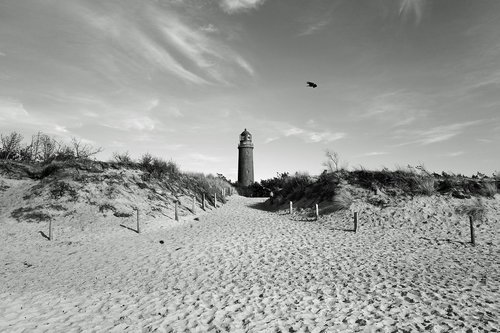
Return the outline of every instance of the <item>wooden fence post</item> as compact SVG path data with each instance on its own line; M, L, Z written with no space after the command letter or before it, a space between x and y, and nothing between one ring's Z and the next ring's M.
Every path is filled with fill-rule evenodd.
M51 241L53 240L52 225L52 220L49 220L49 240Z
M214 207L217 208L217 194L215 191L214 196Z
M358 231L357 230L358 220L358 212L354 212L354 232Z
M175 203L175 221L179 221L178 210L178 200L176 200Z
M319 218L319 207L317 203L315 206L315 210L316 220L320 219Z
M140 225L139 212L139 208L136 208L136 212L137 224L137 230L136 228L137 233L140 233Z
M474 230L473 217L471 216L469 216L470 224L471 243L474 247L475 243L475 237Z
M203 192L202 197L202 209L205 210L206 210L205 198L205 194Z
M289 213L292 214L293 212L293 205L292 201L290 201L289 206Z

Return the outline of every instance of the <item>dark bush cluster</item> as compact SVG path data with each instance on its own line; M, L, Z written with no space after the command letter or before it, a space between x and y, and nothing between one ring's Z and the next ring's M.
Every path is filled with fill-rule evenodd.
M305 196L308 189L314 182L313 178L306 173L301 173L297 172L290 177L289 173L278 173L276 177L266 180L262 180L260 184L258 183L254 184L245 190L249 190L252 196L268 196L272 191L278 203L279 203L289 200L298 200Z

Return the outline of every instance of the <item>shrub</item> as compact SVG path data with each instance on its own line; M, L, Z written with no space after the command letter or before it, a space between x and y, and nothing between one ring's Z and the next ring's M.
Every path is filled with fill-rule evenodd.
M482 185L482 189L481 194L487 197L494 197L494 196L497 192L497 188L495 182L484 182Z
M58 181L51 184L50 194L52 199L59 199L68 194L70 201L77 201L78 197L78 193L75 189L71 187L71 185L63 181Z
M21 142L23 137L20 133L14 132L9 133L11 134L5 135L0 135L1 150L0 151L2 159L11 159L13 160L18 158L21 150Z
M432 195L435 191L435 180L433 177L427 176L423 176L425 177L415 177L416 188L418 193L426 195Z
M333 201L333 210L336 211L344 210L349 209L353 201L353 200L348 191L342 190L333 196L332 203Z
M466 215L473 218L475 220L480 220L484 219L486 211L486 209L480 199L478 199L471 202L462 204L455 209L458 214Z
M125 165L130 165L133 163L132 159L127 150L127 152L122 153L114 152L113 155L113 160L120 164Z
M152 161L148 171L156 178L160 179L166 176L179 178L180 172L179 168L175 162L171 161L165 161L161 158L153 157Z
M60 164L52 163L48 165L44 167L40 173L40 179L42 179L54 174L55 173L62 168Z
M143 169L147 169L148 168L152 165L153 157L150 153L146 153L142 155L139 160L139 164Z
M338 187L341 179L337 173L333 173L323 172L318 178L318 179L311 187L311 194L314 195L319 196L320 201L322 201L331 198L335 195L338 190Z
M223 189L227 190L233 186L227 181L220 177L216 177L210 174L205 176L203 173L185 173L184 175L186 179L184 180L187 186L189 186L195 193L206 194L206 200L213 204L213 194L216 193L218 194L218 199L225 203L225 199L219 197Z
M37 206L35 207L23 207L16 209L15 210L11 212L11 216L17 220L19 222L23 221L21 220L25 220L28 222L41 222L45 221L50 220L51 216L48 214L41 212L42 206Z

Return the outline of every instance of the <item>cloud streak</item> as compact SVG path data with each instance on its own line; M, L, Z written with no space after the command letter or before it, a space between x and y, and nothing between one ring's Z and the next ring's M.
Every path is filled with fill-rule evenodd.
M407 18L411 16L415 16L415 21L417 24L421 22L424 13L424 9L426 0L400 0L399 11L399 15L406 19Z
M299 32L298 36L306 36L314 34L324 29L330 24L331 20L330 18L325 18L315 22L311 23L304 27L301 32Z
M424 145L428 145L445 141L449 140L454 137L459 135L467 128L472 126L477 125L483 122L482 120L478 120L474 121L470 121L461 123L457 123L449 125L444 125L425 130L420 130L411 132L407 132L406 135L413 135L417 139L410 141L406 142L395 145L396 146L402 146L414 144Z
M362 155L363 156L369 156L367 157L373 156L377 156L390 154L387 152L383 152L375 151L373 152L369 152Z
M288 127L290 128L280 130L284 137L298 137L304 141L308 143L327 143L342 139L347 135L342 132L318 131L313 131L300 128L296 127ZM274 138L269 138L265 141L269 142L274 141Z
M429 109L432 105L428 96L422 95L414 92L410 92L403 90L395 90L374 96L367 104L365 111L358 116L360 120L375 118L393 127L401 127L409 125L426 118L430 113Z
M219 3L220 6L226 13L231 14L243 12L247 11L251 9L255 9L263 4L266 0L221 0Z
M218 35L212 33L218 30L211 24L201 26L193 22L192 18L187 14L182 15L170 7L165 8L149 2L139 13L122 8L113 11L108 7L96 5L92 6L81 2L69 5L70 11L102 36L112 40L114 47L122 51L120 55L140 70L153 66L158 69L172 74L186 82L201 85L216 83L228 83L227 75L232 71L224 67L236 66L248 74L253 75L254 71L252 67L244 58L221 41ZM104 48L109 46L101 44Z

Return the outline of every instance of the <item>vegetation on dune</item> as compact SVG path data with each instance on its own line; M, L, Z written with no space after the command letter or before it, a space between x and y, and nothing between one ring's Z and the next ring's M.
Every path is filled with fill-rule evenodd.
M479 221L483 220L485 218L486 210L481 199L477 199L471 202L461 204L461 205L456 208L456 212L460 214L466 215L470 217L474 220Z
M23 143L23 136L15 131L7 135L0 135L0 171L11 177L20 178L27 177L40 180L66 172L71 169L84 170L93 173L100 173L107 169L120 169L124 168L140 170L143 172L141 177L144 182L152 181L162 183L168 188L173 188L170 184L174 183L183 190L206 195L208 201L213 203L213 193L221 194L223 189L227 190L233 187L229 181L222 175L206 175L202 173L192 173L182 172L177 164L173 161L154 156L149 153L145 153L136 160L131 157L128 152L121 153L117 152L113 153L112 159L108 162L98 161L92 158L102 150L101 146L97 148L73 137L69 143L59 141L41 132L33 135L28 143ZM64 182L55 182L51 193L55 197L59 196L68 191ZM86 176L75 176L72 178L83 180ZM221 195L217 201L224 200Z
M279 206L292 201L306 200L318 202L329 201L333 210L340 210L349 206L353 199L344 188L349 185L367 190L373 197L367 200L372 203L383 207L387 201L387 197L423 195L427 196L436 194L447 195L463 199L475 196L493 197L498 191L500 184L500 177L498 172L491 177L478 173L470 177L442 172L441 174L431 173L423 166L417 166L397 167L394 171L387 168L380 170L368 170L361 167L353 170L348 171L345 166L341 166L339 154L331 151L326 151L326 160L323 164L326 168L320 176L311 176L306 173L296 173L292 176L288 173L278 173L277 176L252 185L249 189L255 191L251 194L268 196L273 191L275 205Z
M38 162L45 164L55 161L82 160L89 159L102 151L102 147L94 148L91 144L86 143L79 139L72 137L69 143L57 140L44 133L40 132L32 136L29 143L23 145L23 137L20 133L12 132L6 135L0 134L0 159L7 160L34 163Z

